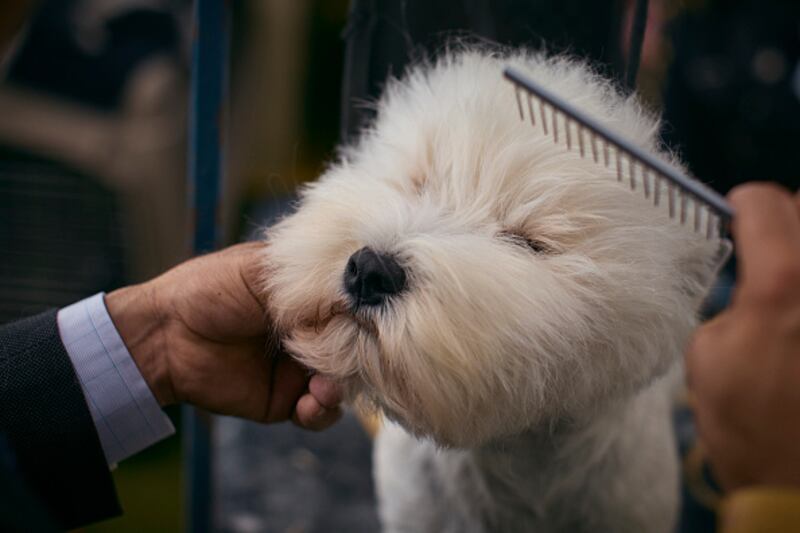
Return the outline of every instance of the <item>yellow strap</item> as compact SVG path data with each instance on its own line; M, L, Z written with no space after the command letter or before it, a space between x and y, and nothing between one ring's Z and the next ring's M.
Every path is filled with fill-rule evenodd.
M743 489L732 493L724 498L719 515L719 533L800 533L800 489L794 488L770 487Z

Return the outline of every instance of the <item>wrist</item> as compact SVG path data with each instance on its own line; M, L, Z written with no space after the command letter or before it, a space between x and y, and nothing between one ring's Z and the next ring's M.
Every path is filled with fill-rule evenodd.
M166 345L166 336L164 331L166 323L151 284L147 283L118 289L106 295L105 302L109 315L139 370L157 401L162 407L175 402L170 376Z

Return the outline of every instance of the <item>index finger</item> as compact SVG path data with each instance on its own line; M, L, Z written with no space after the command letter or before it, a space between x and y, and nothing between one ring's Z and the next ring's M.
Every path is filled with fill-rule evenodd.
M800 211L796 199L786 190L776 185L760 183L762 184L745 184L734 189L729 196L730 201L736 212L732 228L736 243L737 257L742 278L747 281L762 279L768 280L784 271L788 265L800 266Z

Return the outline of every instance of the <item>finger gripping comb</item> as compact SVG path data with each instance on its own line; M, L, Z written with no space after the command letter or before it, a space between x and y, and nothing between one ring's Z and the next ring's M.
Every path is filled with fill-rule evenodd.
M695 232L705 232L706 238L723 237L734 214L733 210L723 197L701 183L647 152L604 126L518 71L510 67L504 70L504 76L515 85L519 113L522 120L527 116L533 126L539 125L545 135L551 135L555 143L562 143L568 151L578 149L581 157L592 157L594 162L615 170L618 181L627 182L633 191L640 191L646 199L658 207L665 201L669 217L685 225L691 225Z

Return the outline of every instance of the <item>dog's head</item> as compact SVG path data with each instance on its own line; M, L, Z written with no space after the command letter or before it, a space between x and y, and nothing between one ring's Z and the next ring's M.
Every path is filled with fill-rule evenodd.
M341 381L350 394L370 400L412 431L447 445L469 446L592 410L648 384L674 363L690 333L718 243L691 233L617 182L615 171L554 143L552 138L518 118L513 87L501 78L502 65L512 64L650 151L656 151L657 124L634 100L621 97L611 86L574 61L522 54L502 57L474 51L451 55L431 66L420 67L386 89L373 127L316 183L306 188L298 211L268 231L267 268L269 307L288 351L307 366Z

